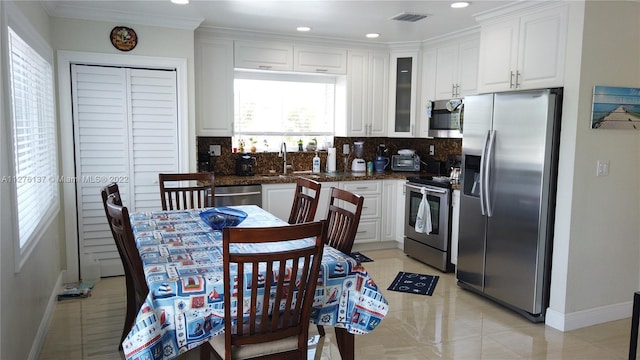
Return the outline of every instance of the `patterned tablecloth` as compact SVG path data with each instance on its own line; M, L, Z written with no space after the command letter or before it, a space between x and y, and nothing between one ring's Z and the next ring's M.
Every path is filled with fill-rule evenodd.
M200 219L199 210L134 213L130 216L138 250L143 261L145 274L150 291L145 303L139 311L132 329L122 345L127 360L169 359L196 347L210 338L223 332L223 297L222 232L213 230ZM351 334L365 334L377 326L388 311L388 304L365 269L350 257L330 247L325 245L321 269L321 275L317 286L312 313L312 323L344 328ZM261 208L252 205L234 207L246 212L249 216L238 226L277 226L287 224Z

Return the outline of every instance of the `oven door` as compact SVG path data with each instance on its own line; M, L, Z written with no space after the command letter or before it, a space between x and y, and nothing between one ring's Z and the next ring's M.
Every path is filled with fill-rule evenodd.
M405 195L405 236L421 243L425 244L443 251L448 251L449 243L449 189L441 188L420 184L408 183L404 185L406 190ZM423 196L421 192L422 187L427 190L427 199L431 215L432 230L430 234L416 232L415 229L417 213Z

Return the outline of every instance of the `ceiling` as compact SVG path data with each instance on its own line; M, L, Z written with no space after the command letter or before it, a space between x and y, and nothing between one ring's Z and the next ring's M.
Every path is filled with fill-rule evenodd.
M471 0L471 5L462 9L451 9L450 4L454 1L434 0L410 1L346 0L192 0L186 5L176 5L167 0L118 1L96 0L83 0L67 1L47 0L42 2L51 16L116 22L120 25L130 25L134 24L194 29L200 26L236 30L246 30L279 35L302 35L294 29L299 26L308 26L313 29L302 36L317 38L369 42L386 44L421 41L436 38L442 35L469 29L477 26L474 15L498 8L517 1ZM428 15L425 19L415 22L396 21L390 19L404 12ZM367 40L364 35L371 32L380 33L380 38Z

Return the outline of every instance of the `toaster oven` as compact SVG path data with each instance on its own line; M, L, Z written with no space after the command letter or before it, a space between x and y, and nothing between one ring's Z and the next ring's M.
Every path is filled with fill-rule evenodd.
M401 155L392 155L391 164L391 171L408 172L420 172L420 158L417 154L411 155Z

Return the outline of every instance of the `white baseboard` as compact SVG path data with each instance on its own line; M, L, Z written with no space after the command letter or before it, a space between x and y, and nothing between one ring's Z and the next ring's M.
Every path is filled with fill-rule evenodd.
M564 332L603 323L631 317L632 313L632 307L633 301L599 307L566 314L561 313L550 308L547 309L545 317L545 324L551 327Z
M54 314L57 301L57 296L62 285L65 271L59 272L58 278L52 292L42 319L32 345L28 358L30 360L36 360L38 359L48 331Z

